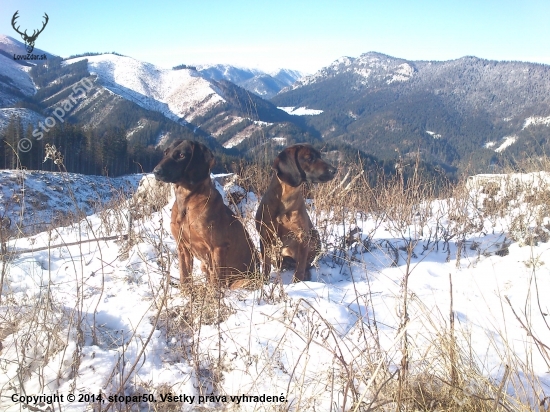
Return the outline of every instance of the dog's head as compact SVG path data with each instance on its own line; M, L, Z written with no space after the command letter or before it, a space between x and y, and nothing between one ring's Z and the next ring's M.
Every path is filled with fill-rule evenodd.
M308 144L296 144L285 149L277 156L273 164L273 168L277 173L279 179L290 186L297 187L303 182L318 183L330 181L335 177L336 169L321 158L321 153Z
M212 152L204 145L196 141L182 140L177 140L164 151L164 157L153 171L156 179L168 183L178 183L182 184L193 185L209 178L211 169L215 162Z

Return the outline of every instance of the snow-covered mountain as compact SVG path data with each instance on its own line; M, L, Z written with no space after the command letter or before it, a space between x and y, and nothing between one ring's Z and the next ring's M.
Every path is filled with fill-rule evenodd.
M276 95L280 90L291 85L303 75L300 72L288 69L280 69L272 73L268 73L257 69L243 68L230 65L217 64L215 65L201 65L197 66L197 70L209 78L215 80L226 80L234 83L264 98L268 99Z
M64 63L68 65L87 59L90 74L97 76L100 85L111 92L148 110L159 112L168 118L176 122L193 124L194 132L198 128L219 139L224 143L232 138L242 141L255 132L260 131L265 124L290 120L288 116L269 102L254 95L245 96L245 90L224 79L213 80L193 68L165 69L129 57L112 54L101 54L103 55L80 57L68 60ZM234 73L230 78L236 79L238 75Z
M270 73L269 74L273 77L278 80L287 85L291 85L299 79L305 75L301 72L296 70L282 68L278 70Z
M66 64L74 63L84 59L88 59L88 67L90 74L97 75L104 87L112 92L149 110L158 111L175 121L183 120L191 124L198 118L203 117L216 107L228 101L224 88L220 87L219 80L225 80L247 89L256 83L255 93L261 96L266 94L261 87L267 84L265 80L266 76L274 82L283 84L282 82L260 71L219 65L210 67L185 68L176 70L160 68L150 63L142 62L130 57L113 54L101 54L103 55L80 57L67 60ZM292 71L279 72L280 78L290 78Z
M4 34L0 34L0 50L11 55L12 59L14 54L19 55L26 55L27 53L25 43L20 40L19 38L15 38ZM38 47L34 47L33 54L38 55L46 54L48 58L54 57L54 55ZM36 43L41 43L38 39Z
M466 167L469 161L484 171L492 164L504 158L514 161L528 155L541 155L548 142L548 123L544 120L550 116L550 66L526 62L494 61L469 56L447 61L413 61L369 51L358 57L342 57L315 73L300 79L271 99L280 107L291 106L322 110L320 115L307 117L308 124L320 132L325 140L345 142L361 149L367 147L369 152L383 159L393 159L397 150L404 155L420 151L425 159L432 163L442 165L448 169Z
M355 58L345 56L338 59L328 66L311 75L305 76L294 83L283 91L292 90L312 84L319 83L346 73L356 75L360 78L359 83L367 87L372 87L379 82L387 84L391 84L395 82L403 82L408 80L412 77L416 70L412 64L403 59L395 58L374 52L369 52Z
M250 84L263 75L260 71L246 74L246 70L233 70L231 76L218 76L214 79L198 71L193 67L178 67L174 69L165 69L130 57L112 53L99 54L89 53L62 61L57 57L49 55L48 70L33 71L33 80L29 74L34 62L15 61L10 53L24 46L21 42L4 35L0 40L0 58L3 64L0 69L0 130L5 129L13 114L22 119L24 128L29 123L36 124L62 106L75 87L81 87L78 82L87 78L87 85L93 85L70 109L71 120L102 133L112 127L123 127L129 142L145 146L154 144L167 145L174 137L201 138L208 140L217 139L220 145L230 141L228 148L245 140L256 132L269 137L268 128L279 122L293 122L292 118L272 104L232 83L248 76ZM282 78L296 74L291 71L282 71L276 74ZM14 107L26 96L25 109ZM165 119L160 119L155 113L160 113ZM281 83L276 79L270 77L271 81ZM288 132L296 134L295 129Z
M71 64L84 59L88 60L88 69L91 75L97 75L104 87L112 92L149 110L158 111L175 121L184 120L191 123L197 116L202 116L217 105L226 101L223 97L223 93L215 83L200 75L197 71L190 69L173 70L160 68L150 63L142 62L130 57L111 54L101 54L103 55L80 57L67 60L65 64Z
M24 43L18 41L8 36L0 34L0 107L6 107L12 105L18 100L25 96L29 96L35 93L35 87L28 73L30 65L21 60L14 60L13 54L19 54L26 53ZM35 49L37 53L42 53L40 49Z

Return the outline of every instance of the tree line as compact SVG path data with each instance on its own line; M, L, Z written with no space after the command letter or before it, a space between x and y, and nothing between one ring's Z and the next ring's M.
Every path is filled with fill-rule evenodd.
M129 146L126 136L126 131L118 127L111 127L102 132L66 122L57 124L46 133L42 139L38 140L32 135L33 127L30 123L25 128L21 119L13 115L7 126L0 135L0 168L7 169L14 169L20 167L33 170L57 171L58 167L51 162L44 161L45 149L46 144L55 145L58 151L62 154L67 171L76 173L115 176L132 173L139 173L152 170L162 157L162 152L152 147L146 147L139 144ZM28 139L24 143L21 139Z

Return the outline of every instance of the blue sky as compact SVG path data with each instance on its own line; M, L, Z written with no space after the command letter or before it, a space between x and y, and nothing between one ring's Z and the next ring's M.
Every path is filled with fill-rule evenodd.
M11 16L18 9L21 28L31 30L41 27L42 13L47 12L51 21L37 40L36 47L64 56L86 52L114 51L164 67L186 64L226 63L269 70L279 67L291 68L311 73L344 55L356 57L365 52L374 51L412 60L447 60L469 55L490 59L531 61L550 64L550 1L546 0L366 0L300 1L224 0L166 1L94 0L90 1L58 0L0 0L0 33L21 39L11 26Z

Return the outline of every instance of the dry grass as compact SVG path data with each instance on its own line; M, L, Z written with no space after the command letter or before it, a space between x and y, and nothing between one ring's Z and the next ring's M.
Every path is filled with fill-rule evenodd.
M235 311L231 301L246 296L245 291L229 299L223 291L213 290L200 281L184 294L170 287L170 272L175 256L163 240L168 236L161 223L155 233L145 230L144 222L164 206L166 191L148 198L131 201L133 213L127 213L129 201L121 198L99 213L103 225L96 231L88 227L97 243L99 258L103 260L101 236L125 232L129 236L120 244L119 259L125 259L137 243L145 243L155 250L156 262L147 261L146 278L165 278L161 287L151 287L153 318L146 320L152 324L150 336L139 336L141 351L132 364L125 363L126 342L137 338L134 331L128 336L113 335L86 314L82 305L87 291L84 278L77 278L73 299L75 307L67 307L57 301L49 286L38 297L22 298L11 291L8 268L15 257L4 247L1 258L0 345L10 335L19 361L17 379L0 389L0 396L23 391L32 376L43 382L70 380L76 390L85 341L89 336L98 346L109 346L118 352L118 360L104 389L116 393L150 392L158 395L173 392L175 387L132 380L132 373L140 363L153 334L159 330L167 340L178 342L171 348L172 356L191 365L196 394L223 393L224 373L231 369L236 356L259 368L255 380L272 379L270 369L281 371L298 401L292 405L256 406L253 410L318 410L317 397L328 396L334 411L529 411L538 402L540 411L550 411L550 401L529 364L515 356L511 346L507 347L499 379L490 376L472 349L470 331L455 326L452 302L452 278L449 282L451 306L434 315L410 290L408 280L415 267L413 261L416 246L422 243L425 257L440 248L451 257L451 242L455 242L457 266L467 237L483 230L482 222L508 218L508 234L514 240L529 245L548 240L550 192L546 186L520 185L510 180L502 186L489 185L476 194L466 190L463 184L445 187L443 208L434 208L435 190L414 168L407 180L399 169L394 177L380 180L376 187L370 187L360 163L347 163L330 183L303 188L310 202L310 215L321 236L324 263L342 267L361 264L360 254L383 251L392 265L404 267L396 311L399 318L391 345L383 344L372 296L357 293L356 300L369 310L368 314L357 312L357 324L343 337L309 300L293 300L286 294L284 285L275 282L265 286L258 298L258 303L284 306L283 316L271 320L285 325L285 333L270 352L252 353L249 342L230 342L237 347L236 355L221 350L232 339L222 325ZM248 166L240 171L238 184L261 195L266 189L273 171L263 166ZM521 310L511 322L520 322L550 365L550 343L540 340ZM303 344L296 352L297 361L290 368L282 362L287 345L296 336ZM316 360L315 355L333 360L332 369L325 374L312 376L309 368ZM202 334L205 326L216 329L219 346L212 351L204 351ZM168 402L149 406L151 411L181 411L181 405ZM384 224L393 241L373 241L373 233ZM105 404L103 410L137 410L141 405ZM409 332L413 322L424 331L422 344ZM73 259L74 273L83 273L84 262ZM247 229L254 226L253 217L241 216ZM1 228L4 243L20 235L5 232ZM530 266L536 279L539 263L534 259ZM56 372L47 367L55 357L59 366ZM216 405L217 410L239 410L234 406ZM532 296L532 304L540 308L540 296ZM369 221L367 234L357 230ZM518 200L530 206L518 210ZM52 229L50 238L55 239L56 231Z

